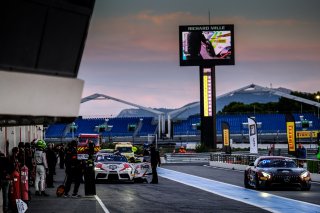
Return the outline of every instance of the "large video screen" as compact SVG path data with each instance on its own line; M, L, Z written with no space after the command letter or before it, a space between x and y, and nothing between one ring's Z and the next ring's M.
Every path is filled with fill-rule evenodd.
M180 66L202 66L229 65L235 65L234 40L234 25L193 25L191 26L179 26L179 40Z

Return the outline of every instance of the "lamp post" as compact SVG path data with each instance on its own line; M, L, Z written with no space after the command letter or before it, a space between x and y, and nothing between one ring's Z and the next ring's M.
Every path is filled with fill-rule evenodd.
M320 95L317 95L316 98L318 102L318 105L319 103ZM317 107L318 111L317 114L318 116L318 120L319 118L319 106Z
M72 139L74 139L74 135L76 128L77 130L77 124L76 126L75 122L72 122L71 126L70 126L72 133Z

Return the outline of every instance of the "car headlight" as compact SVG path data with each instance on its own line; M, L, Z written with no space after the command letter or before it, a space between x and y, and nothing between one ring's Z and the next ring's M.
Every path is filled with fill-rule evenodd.
M130 165L126 163L127 164L123 164L123 168L119 171L123 171L130 172L133 170L131 166Z
M307 171L303 171L305 172L301 173L300 178L303 180L309 180L310 178L310 173Z
M95 165L94 169L95 171L104 170L102 167L102 165L103 164L99 163Z
M266 172L261 172L262 176L263 177L269 179L271 179L271 174L270 174Z

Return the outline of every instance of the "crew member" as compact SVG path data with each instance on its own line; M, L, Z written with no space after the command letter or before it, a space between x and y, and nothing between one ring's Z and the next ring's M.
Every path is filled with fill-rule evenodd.
M299 167L303 167L304 161L303 159L306 159L306 150L304 146L300 143L299 142L298 148L296 152L296 156L298 159L298 163Z
M162 165L161 164L160 159L160 155L158 150L156 150L154 145L152 144L150 148L151 168L152 166L152 181L150 183L154 184L158 184L157 165L158 166Z
M36 145L36 149L35 153L34 158L36 165L36 169L35 188L36 192L35 193L36 196L40 196L40 195L44 196L48 196L48 195L45 191L46 178L46 174L48 170L48 166L47 161L46 154L44 151L46 147L46 145L45 141L40 139L40 140L37 141Z
M185 146L181 146L179 149L179 153L186 153L186 151L184 147Z
M61 144L59 150L59 163L60 169L64 169L64 165L65 161L64 163L65 159L65 150L63 144Z
M0 189L2 190L3 206L2 204L3 209L3 213L5 213L9 212L9 190L11 175L14 169L13 165L10 161L9 158L4 155L4 154L0 152Z
M57 159L56 154L53 149L53 144L49 144L47 149L46 152L48 167L48 174L46 178L47 187L50 188L54 188L53 181L54 183L54 178L55 170Z
M65 162L65 169L67 177L65 185L65 192L64 197L70 197L69 192L70 191L72 182L74 181L74 185L72 197L77 198L81 197L78 193L79 187L82 180L83 172L83 166L81 161L77 159L77 141L73 140L72 140L69 145L67 151L66 149Z

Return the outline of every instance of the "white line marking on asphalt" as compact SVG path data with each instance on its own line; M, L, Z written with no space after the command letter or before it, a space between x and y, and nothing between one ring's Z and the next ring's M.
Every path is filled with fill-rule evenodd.
M227 168L218 167L207 165L202 165L205 167L217 169L229 171L233 171L242 173L245 171L233 169Z
M109 211L98 196L96 195L94 196L104 211L106 213L111 213Z
M267 193L254 190L248 189L234 185L192 175L167 169L162 168L158 168L158 175L165 178L206 191L212 193L231 199L235 200L255 206L271 212L278 213L294 213L309 212L320 213L320 205L305 202L279 196Z

